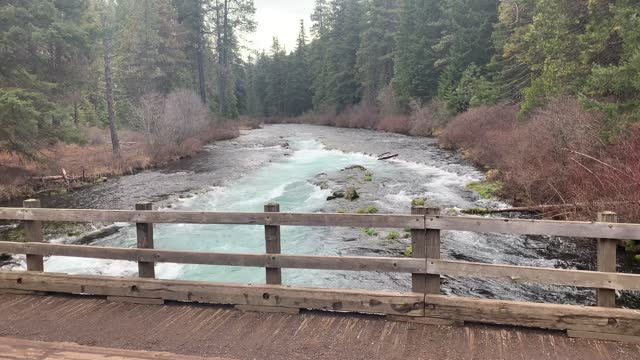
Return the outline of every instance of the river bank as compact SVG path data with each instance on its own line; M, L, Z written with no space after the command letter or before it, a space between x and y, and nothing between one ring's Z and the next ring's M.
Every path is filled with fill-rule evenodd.
M20 205L21 198L62 194L75 191L104 182L110 178L133 174L143 170L162 167L172 162L192 156L203 150L205 145L212 142L237 138L240 134L238 125L232 124L224 124L209 128L197 137L187 139L179 146L175 146L169 151L160 153L149 147L142 133L128 130L120 131L120 158L114 158L110 141L108 129L86 128L81 131L86 140L84 144L57 144L38 151L39 158L28 158L6 153L0 155L0 170L4 174L0 180L0 204Z

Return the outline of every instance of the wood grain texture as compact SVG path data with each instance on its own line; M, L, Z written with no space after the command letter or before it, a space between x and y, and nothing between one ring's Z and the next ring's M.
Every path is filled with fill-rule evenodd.
M366 227L424 229L424 217L412 215L370 215L348 214L306 214L284 213L270 214L258 213L216 212L105 210L0 208L0 219L11 220L30 220L84 222L123 222L221 224L267 225L306 226ZM640 240L640 224L608 223L490 218L464 216L427 216L426 223L428 229L466 231L486 233L498 233L617 239L624 240Z
M612 341L620 342L630 344L640 344L640 337L636 336L632 336L616 334L601 333L584 331L567 330L567 336L573 338L580 338L597 340Z
M615 239L602 238L597 240L597 270L603 272L616 272L617 240ZM604 307L616 307L616 296L615 291L605 288L597 289L597 305ZM597 221L607 223L617 223L617 214L612 212L601 212L597 214Z
M28 220L24 221L25 239L26 242L44 242L42 227L42 222L38 220ZM43 256L35 254L26 253L26 260L27 270L32 271L44 271L44 263ZM40 200L31 199L23 201L23 206L26 208L40 208L41 204Z
M0 288L10 289L44 291L72 294L87 294L94 295L161 299L165 300L217 304L265 306L381 314L389 314L411 316L424 316L423 294L375 291L344 290L294 287L275 285L252 285L226 284L186 281L133 278L124 278L97 276L74 276L68 275L10 271L0 271Z
M411 232L412 257L417 260L417 258L426 263L427 253L427 241L426 230L424 227L420 229L412 229ZM427 275L423 273L412 273L412 291L416 293L425 293L427 284ZM423 216L427 214L427 209L423 207L412 206L412 215L419 215Z
M275 254L271 255L263 254L215 253L171 250L120 248L58 244L30 243L0 242L0 252L15 254L31 253L46 256L61 256L147 262L233 266L311 269L357 271L368 271L410 273L426 273L426 267L425 260L406 258L374 257L348 257Z
M425 295L425 316L430 317L471 322L531 327L560 330L575 330L627 335L632 336L640 336L640 311L636 310L596 307L589 307L569 305L543 304L537 303L505 301L437 295Z
M280 254L281 252L281 239L280 226L276 225L265 225L265 247L267 255ZM266 284L276 284L274 285L282 284L282 273L280 268L276 267L266 267L265 271L266 273ZM280 211L280 205L274 203L265 205L264 208L265 213L276 213Z
M435 259L440 259L441 255L441 237L440 230L432 229L427 228L425 233L426 235L426 256L424 257ZM428 294L440 294L440 274L432 273L426 276L425 293ZM436 216L440 214L440 209L436 208L426 208L426 216ZM427 268L428 270L428 263Z
M136 223L137 245L138 249L154 249L153 227L154 227L153 223ZM138 264L138 271L139 277L146 278L155 278L155 262L139 261ZM137 211L152 211L152 203L141 203L135 205Z
M299 314L299 309L295 308L280 307L264 306L242 305L236 305L235 308L241 311L250 312L278 313L287 314L293 314L291 315Z
M636 274L614 273L546 268L491 264L474 263L452 260L427 259L427 272L441 275L477 278L499 278L509 280L517 283L528 282L535 282L559 285L626 290L640 290L640 275Z
M173 223L196 224L265 225L310 226L359 227L394 228L424 228L424 220L423 216L398 215L329 214L321 213L306 214L286 213L273 213L211 212L183 211L151 211L117 210L67 209L37 209L15 208L0 208L0 219L13 220L31 220L54 221L83 222L117 222L140 223Z

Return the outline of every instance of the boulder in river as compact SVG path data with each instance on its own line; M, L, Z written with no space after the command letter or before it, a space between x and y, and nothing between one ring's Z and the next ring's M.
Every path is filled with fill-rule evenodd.
M353 165L348 167L347 167L341 170L342 171L354 170L365 171L368 169L363 166L359 165Z
M352 188L347 189L344 194L344 198L348 200L353 201L359 198L360 197L358 193L354 187L350 187Z
M327 201L329 201L341 198L345 198L345 191L340 190L338 191L333 192L333 194L328 197L327 196Z

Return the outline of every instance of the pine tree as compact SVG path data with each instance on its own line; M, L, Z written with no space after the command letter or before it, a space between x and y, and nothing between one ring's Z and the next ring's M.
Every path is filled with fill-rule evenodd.
M288 69L286 85L285 102L286 102L285 111L289 116L297 116L311 109L312 105L312 101L310 83L311 79L309 66L307 58L307 42L305 25L303 19L300 22L300 29L297 41L297 45L295 51L288 56Z
M366 18L357 57L358 78L362 85L363 93L362 97L364 102L372 104L382 89L390 83L394 75L393 51L395 44L395 35L398 24L398 13L397 2L393 0L371 0L368 4Z
M396 39L394 88L402 102L407 105L409 98L429 99L435 96L437 92L439 77L439 73L436 68L437 56L434 48L440 39L442 26L440 22L442 15L439 4L440 0L402 0L400 7L400 16L398 32Z
M156 92L166 94L173 89L186 86L189 82L186 71L186 57L184 53L184 40L181 36L184 32L177 20L177 15L169 0L127 0L118 2L118 6L127 14L121 29L118 33L119 47L117 51L123 55L120 61L122 69L120 76L127 89L127 93L134 101L144 94Z

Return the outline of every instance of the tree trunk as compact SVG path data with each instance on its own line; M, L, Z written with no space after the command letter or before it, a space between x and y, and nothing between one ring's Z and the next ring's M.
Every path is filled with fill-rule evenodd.
M111 40L107 31L106 33L107 25L107 19L104 8L101 17L103 29L105 32L103 36L104 66L105 91L107 106L113 153L115 157L120 158L120 145L116 125L113 94L113 83L111 73Z
M75 128L79 127L79 118L78 103L76 102L74 102L74 111L73 115L74 125L77 127Z
M204 24L204 16L202 12L202 8L199 6L197 7L198 27L199 27L198 31L196 47L196 57L198 76L199 93L203 103L207 104L207 98L205 77L204 56L205 49L204 32L203 28Z
M222 31L221 54L219 74L219 79L218 79L220 87L219 94L220 101L219 110L223 115L227 116L228 105L227 92L230 85L227 83L228 75L228 49L229 43L228 34L229 33L228 26L228 0L224 0L223 19Z

